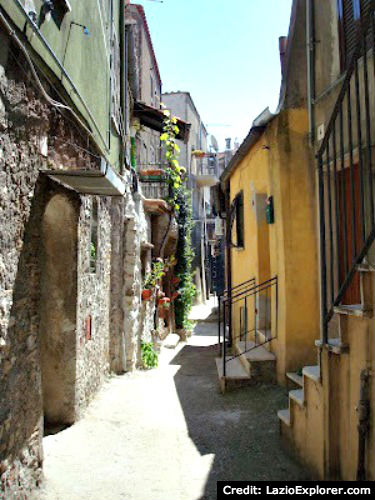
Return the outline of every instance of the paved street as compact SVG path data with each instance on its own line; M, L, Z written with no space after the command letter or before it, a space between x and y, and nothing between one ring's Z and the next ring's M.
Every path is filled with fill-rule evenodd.
M281 445L278 435L277 409L285 407L286 397L283 390L275 386L259 386L244 388L223 396L219 393L214 360L216 353L216 323L206 321L197 324L194 335L187 344L180 344L176 350L163 349L159 369L142 371L110 379L89 407L84 418L70 428L44 439L45 455L45 484L43 493L37 495L38 500L199 500L216 498L216 481L221 479L244 480L291 480L308 478L307 473Z

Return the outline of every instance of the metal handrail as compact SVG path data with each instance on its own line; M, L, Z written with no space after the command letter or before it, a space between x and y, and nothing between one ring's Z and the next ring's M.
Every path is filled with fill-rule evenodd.
M226 367L228 362L240 356L240 355L248 352L275 339L277 335L278 309L278 280L277 275L257 285L255 284L245 291L241 292L234 297L235 301L231 295L222 300L222 305L219 301L219 338L220 354L222 354L223 360L223 376L226 377ZM251 330L248 329L247 304L247 300L266 291L273 288L275 289L275 324L272 329L272 324L270 330L276 334L260 344L256 344L257 328L257 319L258 311L256 305L254 308L254 328ZM233 331L229 331L229 338L234 342L244 336L245 338L245 350L240 354L233 354L227 358L226 319L227 310L241 300L244 300L245 312L245 318L246 324L245 331L238 336L233 335ZM246 344L248 334L254 332L255 330L255 345L253 342L247 349ZM220 338L221 308L223 305L223 321L224 329L222 343ZM265 327L267 332L267 302L266 305L266 316ZM272 316L272 311L268 319L271 320Z
M373 168L374 164L372 146L375 128L371 114L372 108L370 90L375 80L375 73L369 70L369 57L375 62L375 1L373 0L368 17L358 28L356 46L353 52L323 139L317 154L320 220L321 302L321 336L323 343L328 343L328 325L334 314L335 307L341 305L347 291L354 281L357 267L364 259L375 239L375 212ZM358 153L358 162L355 158L355 149Z

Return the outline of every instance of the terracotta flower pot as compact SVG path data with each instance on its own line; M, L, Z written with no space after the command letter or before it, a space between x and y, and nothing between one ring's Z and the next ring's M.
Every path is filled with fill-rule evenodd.
M145 301L149 301L151 299L152 295L152 290L150 289L143 289L142 292L142 300Z
M158 306L161 307L165 308L169 308L170 302L171 299L168 297L162 297L164 298L160 298L158 302Z

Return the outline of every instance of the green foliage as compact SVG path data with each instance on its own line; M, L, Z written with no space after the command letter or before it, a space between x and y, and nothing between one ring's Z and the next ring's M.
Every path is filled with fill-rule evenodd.
M192 326L188 319L195 295L196 289L193 282L192 267L192 263L194 256L191 240L192 221L191 192L185 187L186 175L186 169L179 165L179 158L180 150L176 142L176 136L179 132L176 117L171 117L169 111L165 110L164 113L165 117L164 121L163 132L160 139L165 144L165 155L168 165L166 172L167 179L170 189L170 196L167 201L174 208L179 229L179 234L177 252L178 259L175 271L176 276L180 278L178 289L179 294L175 302L175 315L177 328L191 329Z
M191 236L192 224L192 219L191 196L190 191L185 188L179 193L178 201L180 208L177 218L179 229L179 234L177 250L178 259L175 272L180 279L178 291L180 292L175 302L175 315L177 328L183 328L187 330L192 330L192 325L188 318L190 312L192 307L196 291L196 288L193 281L192 267L192 263L195 255L192 246Z
M165 152L165 157L168 164L165 172L166 174L167 182L170 188L170 196L168 202L177 212L179 209L178 198L180 193L183 189L183 184L185 177L186 171L185 167L179 165L179 159L180 149L176 142L176 136L179 132L179 129L177 125L177 119L174 117L170 117L169 111L165 109L164 114L165 116L163 129L163 133L159 139L164 142Z
M96 246L92 241L90 244L90 258L95 261L96 257Z
M165 274L165 265L162 259L157 259L152 263L152 267L150 272L146 274L144 284L144 288L147 289L152 289L156 287L156 286L161 280Z
M158 355L156 351L154 350L153 343L151 342L147 343L142 341L141 344L141 356L143 364L145 368L150 369L158 366Z

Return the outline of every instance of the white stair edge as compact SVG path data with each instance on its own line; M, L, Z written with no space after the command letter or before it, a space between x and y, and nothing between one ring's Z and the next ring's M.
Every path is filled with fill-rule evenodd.
M286 375L288 379L292 381L297 385L299 385L302 389L303 385L303 376L301 376L294 372L287 372Z
M292 425L291 424L290 417L290 413L289 409L281 409L283 410L278 410L277 415L280 420L288 426Z
M295 390L289 391L289 398L296 402L299 406L303 407L304 405L304 390L302 389L299 389Z
M315 365L313 366L305 366L303 369L303 375L311 379L316 382L320 382L320 369L319 365Z
M354 306L346 305L343 305L339 306L335 306L334 309L334 313L338 314L342 314L359 317L371 317L372 315L372 310L369 308L365 308L361 305L352 305Z

